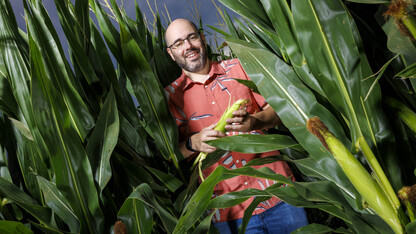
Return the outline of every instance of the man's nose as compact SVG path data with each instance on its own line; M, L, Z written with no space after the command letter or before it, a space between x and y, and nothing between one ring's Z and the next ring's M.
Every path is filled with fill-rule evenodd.
M187 39L184 40L184 46L183 44L184 48L190 48L194 45Z

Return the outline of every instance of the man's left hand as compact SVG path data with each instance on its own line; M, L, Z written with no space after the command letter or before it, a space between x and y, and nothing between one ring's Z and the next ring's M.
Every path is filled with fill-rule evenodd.
M279 117L273 109L268 105L261 111L253 114L249 114L246 110L238 110L233 112L234 117L226 120L228 124L224 127L228 131L243 132L249 132L253 130L260 130L274 127L282 123Z
M226 122L228 123L225 127L226 131L244 132L248 132L253 130L254 122L255 124L256 119L249 114L246 110L238 110L233 112L234 117L232 118L227 119Z

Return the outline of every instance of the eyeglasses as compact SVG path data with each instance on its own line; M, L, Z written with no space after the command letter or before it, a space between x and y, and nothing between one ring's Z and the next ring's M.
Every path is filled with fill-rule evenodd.
M172 45L168 46L169 49L178 49L182 47L185 43L185 40L187 40L191 44L196 42L200 40L201 37L199 33L196 32L196 33L189 34L185 39L180 39L176 40Z

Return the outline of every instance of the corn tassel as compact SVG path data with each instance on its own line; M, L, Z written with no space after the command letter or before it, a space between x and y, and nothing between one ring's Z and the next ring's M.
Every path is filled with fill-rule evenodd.
M248 102L248 100L244 99L239 99L230 107L224 112L221 118L215 127L214 130L220 131L225 133L226 131L225 127L227 124L226 120L233 117L233 112L238 110L240 107ZM202 164L202 161L206 158L207 154L207 153L200 152L193 164L192 169L196 166L196 163L198 163L199 173L201 180L204 181L201 168Z
M331 152L338 163L353 185L361 195L366 202L392 229L396 233L403 233L403 229L396 209L394 209L385 193L380 186L371 176L361 164L352 154L327 128L319 119L317 116L308 120L307 125L308 130L317 137L329 152Z

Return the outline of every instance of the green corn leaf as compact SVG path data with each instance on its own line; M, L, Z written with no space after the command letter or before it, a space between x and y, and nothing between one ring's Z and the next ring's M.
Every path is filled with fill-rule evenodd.
M22 223L14 221L1 220L0 223L0 232L4 234L12 234L16 233L25 234L34 234L32 233L34 232L29 229Z
M102 33L108 46L108 47L112 54L120 64L122 60L121 45L120 40L120 36L117 30L112 23L106 13L102 8L98 0L89 0L89 3L96 16Z
M143 112L146 122L152 131L156 142L161 152L166 159L172 159L176 168L180 171L178 162L182 160L182 155L174 145L177 145L178 139L177 127L168 110L164 92L161 88L154 73L145 59L138 45L133 39L129 33L121 24L121 38L124 61L129 61L125 70L127 75L133 86L134 91Z
M56 228L56 224L54 222L52 218L52 211L48 207L44 207L40 205L31 197L21 190L16 186L10 182L1 177L0 178L0 193L5 197L13 201L29 213L33 215L41 224L54 228Z
M17 31L17 27L14 16L12 11L9 12L5 5L6 2L0 3L0 37L3 38L0 42L2 57L2 62L4 63L5 69L1 69L8 72L2 75L8 76L8 80L15 99L20 109L21 113L19 113L19 120L26 121L28 125L32 126L30 102L26 101L30 99L30 92L27 83L30 79L26 56L18 49L22 47L18 39L19 35Z
M45 203L67 224L72 232L79 232L79 222L75 214L69 205L68 201L57 188L55 184L49 181L42 177L38 176L37 178L45 199Z
M322 95L325 95L319 83L315 77L311 74L309 66L302 52L299 44L297 32L295 27L292 13L287 1L282 0L274 1L266 0L262 0L263 7L264 7L274 27L274 31L281 40L281 43L290 59L292 65L298 74L301 79L310 87Z
M188 231L191 227L199 218L205 211L209 205L210 201L213 191L215 185L219 182L226 179L232 178L238 175L246 175L273 180L284 183L290 184L291 182L289 179L283 176L272 171L268 168L262 168L257 170L250 167L245 167L237 169L232 170L228 170L221 166L215 169L205 180L203 183L201 183L196 192L192 196L188 203L184 209L182 214L178 221L178 222L173 233L184 233Z
M278 114L284 124L291 132L303 148L318 162L322 163L322 167L326 168L324 173L327 178L333 181L339 186L349 193L353 198L355 190L349 182L345 175L338 166L330 154L322 151L319 141L315 141L315 137L306 130L306 120L307 116L314 116L318 114L326 119L325 123L329 123L336 134L341 139L348 143L348 141L338 123L329 111L319 104L310 90L304 86L293 69L278 57L274 54L255 45L227 37L227 41L240 60L244 69L256 85L263 96Z
M207 233L211 233L215 231L209 231L213 229L210 229L213 225L212 224L212 218L215 213L216 212L212 212L211 214L204 218L204 219L197 227L192 233L192 234ZM214 229L216 228L212 228Z
M6 77L1 74L0 75L0 111L6 114L10 117L15 118L17 118L19 109L16 100L13 95L13 91L11 90L10 85ZM2 60L1 58L2 56L0 52L0 64Z
M175 217L174 217L163 207L159 203L156 199L149 185L145 184L141 184L135 189L129 197L132 198L137 199L141 201L148 206L152 208L155 213L159 216L167 233L172 233L177 221Z
M25 6L25 13L28 18L28 29L33 39L37 44L44 59L46 73L44 74L50 78L55 86L62 92L65 103L70 113L71 121L81 138L84 139L89 131L94 125L94 121L85 103L82 99L80 93L75 90L75 88L78 84L74 82L74 78L67 62L55 31L45 9L38 3L36 8L31 4L30 12ZM49 40L46 38L54 38L54 40ZM78 91L83 90L78 87L77 86Z
M124 202L120 208L118 212L117 216L126 226L128 233L151 233L152 229L153 222L153 213L154 213L146 203L140 200L137 196L137 192L135 190Z
M22 134L24 136L29 140L33 141L34 140L32 135L30 131L26 125L22 122L12 118L10 118L11 121L14 125Z
M76 214L80 222L81 232L86 232L90 233L103 231L103 215L98 202L98 195L93 180L92 170L86 153L80 139L70 123L70 114L63 100L63 99L47 77L41 54L31 36L30 42L32 69L32 99L35 119L39 127L39 129L50 151L52 164L55 170L56 181L56 185L59 190L65 197Z
M271 151L278 150L289 147L294 147L298 145L298 143L288 136L282 135L260 135L243 134L239 135L231 136L209 141L206 142L206 143L225 150L234 151L244 153L259 153Z
M301 1L297 2L292 2L292 8L294 21L298 34L299 43L312 72L318 79L320 85L331 103L349 120L352 138L352 142L356 142L362 134L358 121L356 112L356 108L360 106L360 102L361 83L356 81L361 79L361 67L357 65L360 59L353 35L349 30L340 30L340 25L344 24L349 27L349 20L345 15L345 10L340 1ZM310 41L316 41L315 46L310 47Z
M75 13L77 21L79 25L79 26L75 28L78 29L76 34L78 37L78 41L80 41L84 48L86 48L90 42L89 43L90 33L90 24L89 9L89 5L88 0L79 0L75 2Z
M88 141L86 150L93 172L95 180L98 184L101 193L112 176L112 172L110 164L110 158L115 147L119 136L119 120L117 106L113 90L111 89L100 113L94 129Z
M99 81L99 79L95 73L93 67L88 58L87 51L86 51L90 43L88 39L90 34L89 25L89 21L82 16L78 19L73 17L70 12L71 8L73 11L73 5L68 6L68 4L63 1L55 1L61 24L64 32L68 41L68 46L70 47L72 54L75 58L75 62L82 72L89 85L91 85ZM84 0L76 2L76 7L78 11L82 11L81 4L86 4L88 10L88 2Z
M161 181L163 185L167 187L171 192L175 192L179 187L183 185L183 183L175 177L172 176L159 170L150 167L146 167L153 175Z
M243 0L219 0L222 4L239 14L247 18L256 24L267 29L271 28L271 23L260 2L259 1Z

